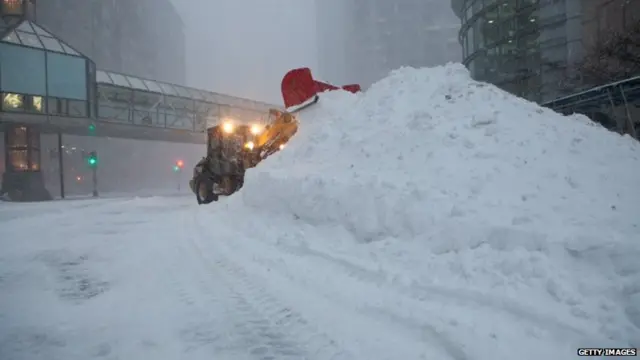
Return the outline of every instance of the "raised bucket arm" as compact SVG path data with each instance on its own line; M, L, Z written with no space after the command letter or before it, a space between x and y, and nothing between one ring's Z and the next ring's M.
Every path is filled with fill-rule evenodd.
M282 78L281 89L285 107L288 112L296 112L314 104L318 101L318 93L341 89L354 93L361 91L360 85L356 84L352 84L339 87L323 82L314 79L309 68L300 68L291 70Z

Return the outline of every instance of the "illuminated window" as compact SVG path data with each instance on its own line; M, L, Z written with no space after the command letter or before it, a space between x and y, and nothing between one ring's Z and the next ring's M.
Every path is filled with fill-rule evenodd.
M40 164L40 133L35 129L30 129L24 126L11 126L5 133L8 151L8 168L14 171L39 171L41 167Z
M29 163L31 168L29 169L32 171L36 171L40 170L40 163L39 165L40 159L40 153L39 149L30 149L29 155L30 155Z
M31 99L31 109L34 111L39 112L43 112L44 108L44 106L43 97L39 96L32 96Z
M2 9L4 14L9 15L19 15L23 14L23 1L25 0L2 0Z
M7 144L10 148L14 149L19 148L26 148L28 145L28 137L27 128L23 126L17 126L19 127L14 127L7 131L8 136L9 134Z
M9 150L9 161L12 168L16 171L24 171L28 170L28 154L27 150Z
M3 96L2 109L6 111L24 110L24 95L18 94L9 93L5 93Z

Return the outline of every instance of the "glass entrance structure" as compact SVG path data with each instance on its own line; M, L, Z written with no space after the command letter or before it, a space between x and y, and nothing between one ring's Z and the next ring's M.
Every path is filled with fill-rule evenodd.
M95 68L91 60L31 21L26 20L2 35L0 42L0 95L2 100L0 110L7 112L21 112L41 114L87 117L92 116L91 107L92 91Z

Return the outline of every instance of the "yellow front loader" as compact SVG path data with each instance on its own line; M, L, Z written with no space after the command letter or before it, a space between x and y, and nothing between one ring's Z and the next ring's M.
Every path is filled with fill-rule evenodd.
M293 114L272 109L271 108L267 124L238 124L229 120L207 129L207 155L195 166L193 177L188 184L196 195L199 204L206 204L218 200L219 196L228 196L239 190L243 185L246 170L254 167L269 156L284 148L286 144L298 130L298 122Z
M339 87L313 79L310 68L297 68L289 71L282 79L281 88L284 104L288 111L270 110L267 124L238 124L228 121L207 129L207 155L196 165L190 187L196 195L199 204L207 204L217 200L220 195L229 196L242 188L246 170L255 167L269 156L284 148L289 140L294 136L298 129L298 121L294 114L317 103L319 99L319 93L327 91L342 90L356 93L360 91L360 85L354 84Z

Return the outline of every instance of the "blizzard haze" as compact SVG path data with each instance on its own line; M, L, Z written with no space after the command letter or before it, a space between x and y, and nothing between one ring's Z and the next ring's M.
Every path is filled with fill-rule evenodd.
M365 89L375 82L387 76L391 71L404 66L420 67L431 67L461 60L462 51L458 38L460 21L454 14L449 0L370 0L366 1L346 0L316 0L317 25L316 30L318 49L318 68L313 71L326 80L337 84L358 83Z
M187 44L187 81L189 86L281 105L280 82L284 74L291 68L307 66L312 68L316 67L315 20L313 0L236 0L232 1L212 0L172 0L184 19Z
M48 202L44 204L0 204L0 359L46 360L133 359L174 360L399 360L488 360L517 358L521 360L576 359L576 348L640 347L640 245L638 238L640 203L640 144L630 137L610 132L581 115L563 116L473 79L461 63L425 69L403 68L359 94L338 91L322 93L317 104L297 114L303 124L285 148L247 172L242 191L208 206L196 206L193 196L159 196ZM98 145L117 149L104 156L105 164L128 156L141 168L115 165L99 174L116 182L121 171L133 174L122 181L167 189L180 179L169 168L176 153L200 155L199 149L159 144L142 152L123 141Z

